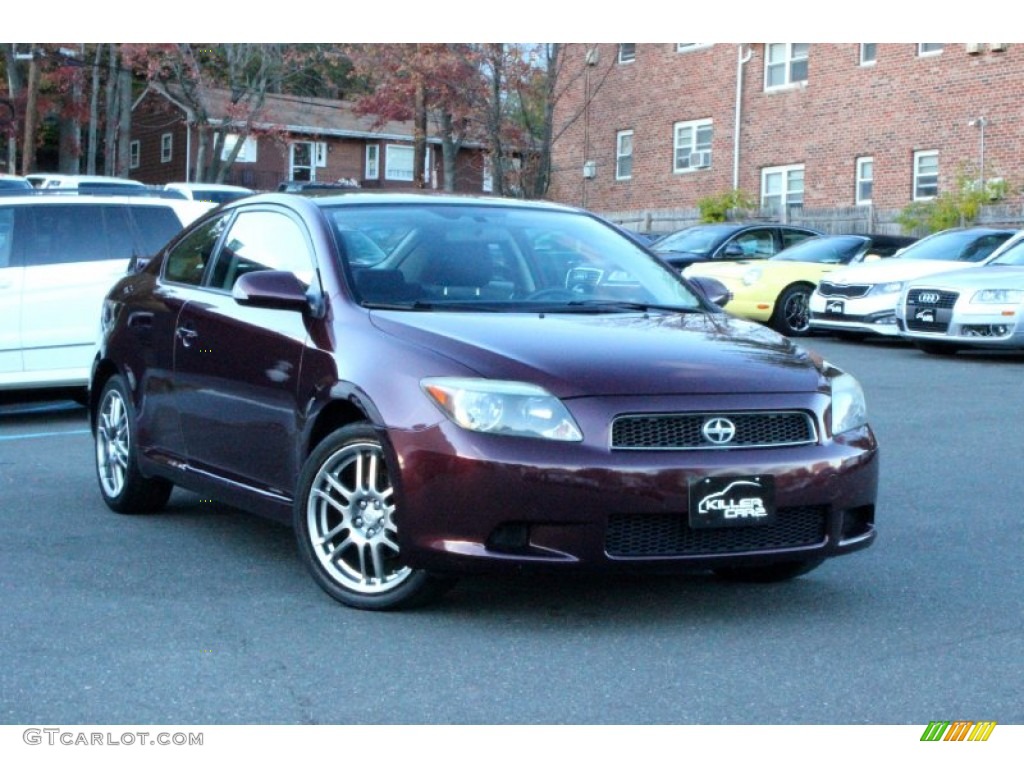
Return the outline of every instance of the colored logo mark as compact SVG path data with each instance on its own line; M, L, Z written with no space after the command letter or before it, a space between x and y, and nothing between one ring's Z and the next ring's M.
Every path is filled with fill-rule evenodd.
M987 741L997 724L995 721L931 721L925 730L920 740L925 741Z

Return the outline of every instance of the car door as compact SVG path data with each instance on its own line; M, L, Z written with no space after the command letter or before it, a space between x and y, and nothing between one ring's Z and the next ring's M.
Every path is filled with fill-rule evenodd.
M302 222L280 209L259 207L236 214L204 279L202 290L184 305L177 321L174 361L176 397L189 463L192 468L280 496L292 495L299 464L297 433L300 407L296 401L300 366L309 335L306 316L301 311L244 306L231 297L234 281L247 272L270 269L291 271L307 286L314 280L315 270L310 237Z
M41 379L61 373L59 377L86 378L97 338L103 298L116 280L123 276L133 252L131 224L123 207L98 204L21 205L16 212L16 252L25 268L22 285L20 329L25 373L39 372Z
M23 266L13 260L14 210L12 206L0 207L0 376L19 373L23 370L20 325L21 287L24 271Z

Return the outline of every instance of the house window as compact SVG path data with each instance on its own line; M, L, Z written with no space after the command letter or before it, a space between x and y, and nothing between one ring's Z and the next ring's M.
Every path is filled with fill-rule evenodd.
M493 193L493 166L490 154L483 157L482 182L482 191L486 193Z
M762 170L761 199L761 207L776 213L787 207L803 204L804 182L804 166L801 164L766 168Z
M862 157L857 159L856 164L856 187L855 200L857 205L866 205L871 204L872 200L873 180L873 158L869 157Z
M676 52L683 52L703 48L712 46L712 43L676 43Z
M375 144L368 144L365 149L365 159L364 178L368 180L377 180L380 178L379 155L379 145Z
M938 193L939 161L938 151L919 151L914 153L914 171L913 200L929 200L935 198Z
M170 162L172 158L173 136L171 133L166 133L161 135L161 162L164 163Z
M765 90L789 86L807 81L808 73L808 57L809 43L768 43L766 47Z
M674 127L674 172L679 173L710 167L712 158L711 154L713 129L711 119L676 123Z
M867 44L863 42L860 46L860 66L873 65L877 59L877 44L873 43Z
M313 142L314 161L315 167L322 168L326 168L327 164L328 146L326 142Z
M616 180L629 180L632 176L633 148L633 130L619 131L616 136Z
M944 44L940 43L918 43L918 56L938 55L942 52Z
M386 148L385 159L385 179L397 181L413 181L413 160L414 152L413 147L388 144Z
M630 44L619 44L618 51L618 63L630 63L636 61L636 43Z
M141 149L139 140L134 140L130 142L130 160L129 164L131 169L137 169L140 165L140 159Z
M293 181L315 181L316 177L314 161L314 147L312 142L293 142L290 146L290 168L289 179Z
M232 133L228 133L225 137L221 152L221 160L227 160L236 145L241 141L242 143L235 158L235 163L253 163L257 162L257 139L253 136L247 136L243 139L239 134Z

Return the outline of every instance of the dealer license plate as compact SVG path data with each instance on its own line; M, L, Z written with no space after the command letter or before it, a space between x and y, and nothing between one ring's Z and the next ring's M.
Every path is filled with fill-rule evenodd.
M841 300L827 300L825 310L827 314L836 314L841 315L845 313L845 303Z
M691 483L689 490L689 520L692 528L703 528L745 526L771 524L776 518L774 477L761 475L706 478Z

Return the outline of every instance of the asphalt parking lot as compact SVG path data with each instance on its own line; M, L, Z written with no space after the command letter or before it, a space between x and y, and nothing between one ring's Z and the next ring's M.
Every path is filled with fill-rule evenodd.
M84 410L68 401L30 401L6 396L0 404L0 479L5 525L0 537L0 585L5 619L0 626L0 721L7 724L68 723L278 723L412 724L425 723L916 724L955 719L1024 723L1020 660L1024 654L1021 563L1024 432L1020 427L1020 381L1024 355L970 353L947 359L930 357L897 342L848 343L814 336L805 345L861 378L883 454L878 543L868 550L831 561L804 579L768 586L726 584L705 576L608 578L466 578L436 607L396 614L368 614L339 607L313 584L297 558L290 530L179 491L165 514L137 517L116 516L105 508L96 489Z

